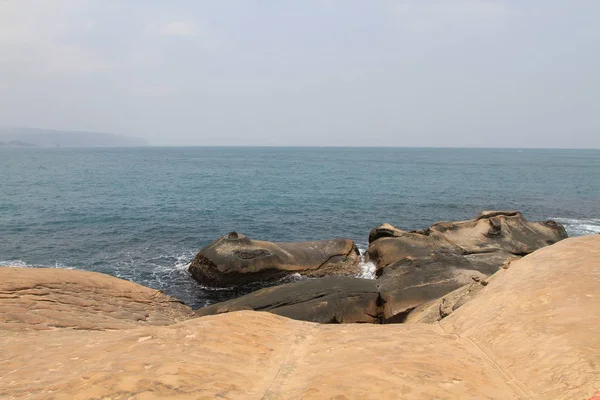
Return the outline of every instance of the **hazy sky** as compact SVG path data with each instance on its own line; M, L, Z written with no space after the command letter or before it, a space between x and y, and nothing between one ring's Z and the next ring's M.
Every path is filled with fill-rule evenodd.
M0 125L112 132L143 137L157 145L264 145L564 147L600 147L600 0L510 0L502 1L454 0L370 0L236 1L0 0Z

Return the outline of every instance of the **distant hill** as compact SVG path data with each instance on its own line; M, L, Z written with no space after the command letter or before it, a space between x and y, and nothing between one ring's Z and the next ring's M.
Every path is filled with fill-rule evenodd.
M11 140L7 142L0 141L0 147L28 147L35 146L35 144L30 143L17 140Z
M0 146L18 147L27 146L52 147L92 147L147 146L150 144L143 139L106 133L101 133L81 131L66 131L16 127L0 127Z

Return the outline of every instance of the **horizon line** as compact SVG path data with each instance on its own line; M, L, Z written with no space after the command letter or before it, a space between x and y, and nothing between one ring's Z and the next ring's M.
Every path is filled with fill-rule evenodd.
M107 145L93 146L80 145L40 146L0 146L0 148L26 148L33 149L82 148L179 148L298 148L317 149L321 148L338 149L358 149L362 148L381 149L463 149L467 150L471 149L492 150L600 150L600 147L592 147L588 148L578 147L499 147L477 146L406 146L396 145L382 146L358 145L354 146L312 145L167 145L157 145L149 144L147 145L133 145L135 146L119 145L115 146Z

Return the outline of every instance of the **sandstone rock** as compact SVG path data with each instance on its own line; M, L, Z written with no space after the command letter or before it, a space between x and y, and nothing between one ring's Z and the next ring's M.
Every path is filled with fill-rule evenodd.
M563 226L553 221L539 222L527 222L520 212L512 211L484 211L472 220L456 222L438 222L426 230L409 232L403 231L386 224L374 229L370 235L370 244L366 254L367 259L375 263L378 267L377 276L392 274L394 268L410 265L422 267L433 264L446 265L463 269L474 269L487 274L493 274L502 263L511 257L526 255L540 248L557 242L567 237Z
M431 325L324 325L292 320L268 313L242 311L194 319L163 327L149 326L117 331L87 331L62 329L42 332L8 332L0 330L0 352L4 361L0 364L0 398L65 399L215 399L396 399L400 396L407 399L440 398L519 399L519 393L485 355L467 340L443 333L439 327Z
M166 325L193 317L194 313L189 307L159 291L103 274L91 272L49 268L20 268L0 267L0 329L30 329L39 330L63 328L102 330L131 328L142 325Z
M454 290L477 280L482 281L487 277L477 271L442 268L424 268L423 270L416 268L407 267L404 274L379 278L377 282L383 307L382 312L383 320L387 323L401 323L412 310L419 306L432 300L437 299Z
M239 298L202 308L196 311L198 316L210 315L247 309L259 311L266 311L293 319L323 323L375 323L380 322L379 316L380 306L378 300L379 296L377 286L374 280L345 277L326 277L281 285L256 291Z
M492 274L509 259L518 258L535 250L563 239L567 236L563 227L555 222L527 222L519 212L507 211L485 211L472 220L457 222L441 222L433 225L427 230L408 232L400 230L385 224L371 232L370 237L371 241L365 257L377 265L378 282L382 298L385 303L384 318L390 321L398 321L403 319L409 311L428 301L437 299L471 282L472 276L481 279Z
M321 277L331 275L355 275L359 273L359 267L360 255L353 241L346 239L340 239L309 242L278 243L252 240L235 232L231 232L212 243L200 251L190 265L189 270L193 278L201 284L221 286L242 285L258 281L272 281L293 273L297 273L309 277Z
M408 274L385 279L371 280L347 277L327 277L285 284L259 290L235 299L216 304L196 310L196 315L203 316L245 310L266 311L290 318L299 320L322 323L402 323L413 309L433 298L440 302L439 297L449 292L457 284L477 281L480 287L486 276L477 272L471 273L460 276L434 277L426 276L430 282L422 283L423 274ZM418 281L409 281L416 277Z
M407 232L397 228L388 223L384 223L378 227L371 230L369 234L369 243L373 243L372 242L383 237L399 237L407 233Z
M448 266L461 269L472 269L469 260L465 258L461 249L446 240L439 234L423 235L415 233L407 233L400 237L386 237L379 239L371 244L366 253L367 260L375 263L377 267L376 273L377 277L383 277L401 275L406 274L406 267L421 269L428 267L444 269Z
M489 284L494 282L505 270L509 268L512 262L520 258L509 258L497 272L488 277L472 276L472 281L465 285L439 298L432 300L426 302L409 311L404 323L434 323L439 321L448 316L463 305L475 298L483 288Z
M450 241L464 250L466 254L481 254L493 252L500 250L516 255L523 256L543 247L553 244L567 237L566 231L562 225L553 221L533 222L528 222L519 211L484 211L472 220L457 222L440 222L431 226L431 231L438 232Z
M515 381L523 383L523 390L530 398L551 399L561 399L590 398L600 385L600 296L598 289L600 282L600 235L592 235L564 240L511 263L509 268L496 274L484 288L472 299L439 323L446 332L467 338L489 355L502 370Z
M453 312L469 301L473 299L488 282L487 280L474 279L474 281L455 290L437 299L428 301L418 306L409 312L403 323L434 323L439 321L448 316Z
M426 398L449 399L590 399L600 386L600 299L597 288L600 281L600 235L565 240L512 263L510 268L497 275L471 300L438 323L382 325L361 324L327 325L296 321L265 312L243 311L192 319L165 326L142 325L105 331L62 328L47 330L18 329L0 323L0 398L65 399L111 398L116 399L206 399L219 398L242 399L422 399ZM82 307L74 304L61 310L90 317ZM58 302L49 302L48 307L62 307ZM26 306L17 307L21 313L27 313ZM2 294L19 290L17 285Z

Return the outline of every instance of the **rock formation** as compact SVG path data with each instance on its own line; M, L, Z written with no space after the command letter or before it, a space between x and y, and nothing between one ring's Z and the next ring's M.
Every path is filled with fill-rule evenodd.
M472 220L453 222L439 222L424 230L407 232L386 224L372 230L369 236L369 248L366 253L367 258L378 266L377 276L385 276L402 275L404 266L423 267L442 264L453 266L459 269L477 270L485 274L492 274L510 257L520 257L548 245L553 244L567 237L563 226L553 221L529 222L518 211L484 211Z
M464 297L474 294L479 287L487 283L485 275L480 274L468 277L453 279L449 284L442 284L433 277L431 285L401 286L395 288L395 279L372 280L348 277L326 277L279 285L258 290L237 298L198 309L195 315L204 316L244 310L265 311L298 320L322 323L400 323L405 322L406 317L431 304L432 309L427 308L428 317L418 322L433 322L439 320L438 315L439 302L444 302L446 308L465 301ZM452 292L456 284L463 280L470 283Z
M98 330L123 329L146 325L167 325L190 318L195 315L191 308L159 291L100 273L49 268L12 268L0 267L0 329L26 329L43 330L63 328Z
M541 222L527 222L519 212L505 211L487 211L468 221L438 223L426 230L407 232L386 224L372 230L369 236L370 245L365 257L376 263L378 279L370 283L351 278L328 280L324 278L262 290L199 310L199 315L207 315L245 309L269 311L292 318L315 322L358 322L391 323L403 322L411 311L466 285L464 289L455 294L456 298L445 297L443 309L448 311L455 302L462 304L467 293L475 292L502 265L523 255L567 237L564 228L553 221ZM208 253L205 248L196 260ZM225 250L228 255L237 250Z
M485 211L472 220L456 222L439 222L425 230L406 232L387 224L372 230L369 236L370 244L365 257L377 265L378 286L385 306L384 316L389 320L397 315L403 315L423 303L440 297L471 282L484 280L486 276L493 274L507 261L517 259L538 249L557 242L567 237L565 230L561 225L553 221L539 222L527 222L520 212L508 211Z
M251 399L421 399L425 398L532 399L589 399L600 389L599 363L600 357L600 235L568 239L515 261L492 278L472 299L437 323L380 325L364 324L325 325L292 320L265 312L242 311L185 320L190 312L158 292L97 274L55 270L48 275L42 270L0 268L0 292L3 297L0 312L0 398L63 399L111 398L116 399L185 399L208 398ZM86 292L93 293L95 308L107 303L126 307L127 299L136 298L148 307L150 315L175 313L170 325L151 325L136 312L117 315L112 307L98 318L82 302ZM44 313L68 313L71 323L41 331L37 322L15 323L15 317L27 322L40 312L31 302L44 303ZM122 321L108 328L103 318ZM24 293L22 290L45 290L44 294ZM7 297L12 305L4 306Z
M215 241L200 251L189 266L189 271L194 279L203 285L223 286L242 285L258 281L272 281L293 273L311 277L320 277L332 275L356 275L359 271L360 255L353 241L346 239L327 240L311 242L304 242L280 243L252 240L241 234L232 232Z
M402 321L405 323L435 323L450 315L453 312L474 298L483 288L489 284L489 279L483 280L477 280L459 288L439 298L425 302L408 312L406 318ZM490 277L495 277L500 271Z
M380 322L380 308L378 288L374 280L345 277L326 277L271 287L259 290L238 298L199 309L196 313L201 316L244 310L266 311L293 319L322 323L375 323Z

